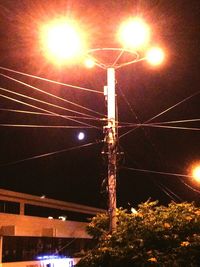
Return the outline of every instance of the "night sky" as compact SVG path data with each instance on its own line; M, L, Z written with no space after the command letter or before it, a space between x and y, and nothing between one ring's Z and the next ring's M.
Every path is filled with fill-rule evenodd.
M45 57L40 46L39 35L39 26L59 16L64 16L76 19L87 34L91 48L121 47L115 35L122 21L127 17L139 16L145 19L152 29L152 43L162 46L166 52L165 64L158 68L151 67L145 62L139 62L116 71L116 82L119 122L143 123L164 111L169 110L151 121L156 122L199 119L200 107L200 0L118 0L114 1L64 0L0 0L0 75L0 97L0 187L6 189L38 195L46 195L47 197L105 208L107 204L106 181L106 163L101 154L103 147L103 116L86 110L50 96L10 79L5 75L100 113L106 115L106 106L103 94L68 87L8 71L1 67L60 82L91 89L103 93L103 87L106 83L106 71L97 68L87 69L81 64L67 64L61 67L56 66ZM127 169L127 168L188 175L190 167L200 160L200 135L199 130L154 128L148 126L134 130L120 139L120 150L124 153L119 162L119 169L117 181L117 198L118 206L131 207L150 198L164 204L174 201L194 201L200 205L199 187L190 179L176 175L156 174ZM86 128L83 124L81 129L24 127L15 127L13 125L80 126L81 124L56 116L47 116L40 114L30 114L11 111L12 110L44 113L44 111L31 107L4 97L2 95L15 99L64 116L82 116L77 113L67 111L66 109L94 116L99 120L80 120L98 128ZM200 128L197 121L172 124L166 125L189 128ZM76 138L80 130L87 136L81 142ZM31 97L28 99L1 89L5 89ZM120 136L132 128L119 128ZM112 61L112 53L105 58ZM38 103L33 98L45 101ZM44 155L52 152L59 152L51 155ZM43 103L52 103L54 107ZM176 107L170 108L180 102ZM61 109L56 106L65 107Z

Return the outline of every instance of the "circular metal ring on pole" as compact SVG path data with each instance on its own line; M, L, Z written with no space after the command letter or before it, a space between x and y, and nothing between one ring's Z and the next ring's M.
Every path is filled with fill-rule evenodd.
M138 52L137 51L125 48L117 48L107 47L105 48L99 48L89 49L86 53L87 56L94 60L95 64L96 65L101 68L106 69L111 67L117 69L124 66L129 65L143 60L146 58L141 58ZM112 63L105 63L97 59L95 55L99 52L103 52L120 52ZM131 61L124 61L120 63L118 63L120 59L124 53L128 53L132 54L133 58Z

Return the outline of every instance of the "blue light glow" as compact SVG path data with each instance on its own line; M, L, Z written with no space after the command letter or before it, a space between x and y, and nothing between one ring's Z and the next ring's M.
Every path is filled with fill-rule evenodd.
M74 262L72 258L67 258L63 256L53 255L42 255L44 256L39 256L38 255L37 260L40 260L41 264L49 264L49 266L58 267L70 267L74 266Z

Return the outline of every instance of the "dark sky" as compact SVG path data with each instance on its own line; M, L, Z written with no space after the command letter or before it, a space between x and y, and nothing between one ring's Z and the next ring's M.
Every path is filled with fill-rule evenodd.
M157 122L192 119L198 119L200 112L200 87L200 2L196 0L146 0L124 1L50 0L0 0L0 66L17 71L103 92L103 87L106 83L106 72L97 68L90 70L84 68L81 64L66 65L61 68L54 65L45 58L40 47L39 38L39 26L61 15L77 19L89 37L90 48L109 47L121 47L115 37L118 27L125 18L138 15L144 18L152 28L152 44L158 43L166 50L166 60L163 66L155 69L142 62L117 70L116 83L119 117L120 122L142 123L148 120L190 96L195 95L152 121ZM103 144L98 142L104 139L102 130L103 124L100 120L95 121L91 120L83 121L101 128L88 129L83 127L87 139L78 142L76 136L80 129L6 127L1 124L21 124L71 126L80 124L57 117L10 112L2 109L26 110L34 112L42 112L0 96L0 187L7 189L39 195L44 195L53 198L101 207L106 207L107 197L104 179L106 178L106 164L101 155ZM190 166L194 163L200 161L200 137L198 131L144 127L136 130L120 139L120 147L125 156L119 161L117 206L129 207L151 198L165 204L172 200L195 201L199 204L199 194L184 184L185 183L195 189L200 189L188 178L139 172L125 169L126 167L172 173L187 174ZM1 73L101 113L106 115L106 108L103 95L62 86L0 69ZM0 75L0 87L37 99L98 117L99 116L49 96ZM67 111L15 95L0 89L0 94L64 115L78 115ZM77 149L35 159L18 162L22 160L73 147ZM170 124L172 126L199 128L199 122ZM124 133L129 129L119 129L119 135ZM78 147L89 143L95 143L82 148Z

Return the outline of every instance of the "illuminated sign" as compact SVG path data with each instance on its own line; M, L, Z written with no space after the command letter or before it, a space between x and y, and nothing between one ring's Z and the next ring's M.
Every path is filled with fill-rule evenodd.
M39 260L42 266L49 267L72 267L74 266L74 262L73 259L60 256L54 255L42 255L44 256L39 256L38 255L37 260Z

